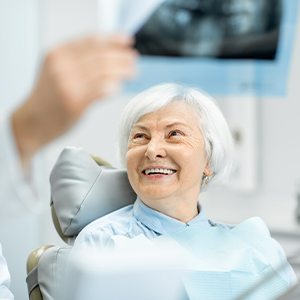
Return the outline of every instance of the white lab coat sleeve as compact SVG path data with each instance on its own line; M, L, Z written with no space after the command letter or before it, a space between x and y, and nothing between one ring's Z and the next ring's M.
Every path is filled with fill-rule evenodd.
M10 272L12 285L11 289L16 298L20 299L24 299L26 292L27 294L25 280L26 273L24 268L28 253L41 244L49 241L49 234L46 230L52 230L50 213L46 214L49 210L49 198L50 200L48 177L45 167L46 162L44 153L39 152L34 157L26 173L22 168L11 126L11 119L10 114L6 113L5 115L0 113L0 238L7 263ZM55 237L51 231L51 237ZM22 241L18 238L22 236Z
M20 158L18 153L13 134L9 114L0 114L0 196L0 217L7 217L12 214L14 215L25 210L40 210L40 206L45 206L45 199L41 201L39 193L40 186L43 186L38 182L36 182L36 178L38 178L41 171L35 170L41 165L33 161L26 172L22 168Z
M14 299L14 297L9 289L10 281L10 275L7 266L5 258L2 256L2 252L1 243L0 246L0 300L10 300Z

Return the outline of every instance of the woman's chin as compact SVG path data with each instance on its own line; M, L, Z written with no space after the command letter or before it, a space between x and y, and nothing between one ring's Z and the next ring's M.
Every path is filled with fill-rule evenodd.
M156 201L168 198L173 194L171 190L170 192L170 189L158 188L154 189L145 189L141 191L140 191L139 195L140 199L150 201Z

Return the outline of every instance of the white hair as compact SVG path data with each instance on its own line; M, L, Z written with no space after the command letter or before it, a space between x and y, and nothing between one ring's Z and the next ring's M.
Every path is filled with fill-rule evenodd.
M130 133L133 126L141 117L148 113L156 111L175 101L183 102L193 107L197 113L199 120L199 126L203 135L205 148L210 168L214 175L213 178L223 179L227 177L232 167L233 157L233 140L227 123L222 113L211 97L205 93L194 88L172 83L166 83L155 86L144 91L135 96L125 107L121 116L119 131L119 152L122 162L125 163L125 161Z

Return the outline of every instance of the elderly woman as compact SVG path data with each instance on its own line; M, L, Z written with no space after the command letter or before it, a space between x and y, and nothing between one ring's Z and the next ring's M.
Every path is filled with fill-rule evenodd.
M120 154L126 165L129 180L132 187L138 196L134 204L116 211L89 224L78 236L74 246L81 245L103 247L113 244L113 237L117 235L133 238L141 234L150 239L166 236L176 241L196 257L199 262L197 268L184 279L185 288L190 299L222 299L233 299L252 283L270 272L274 273L270 284L254 299L268 299L265 295L275 295L295 282L295 276L289 265L277 270L286 260L282 249L271 237L264 223L258 218L252 218L234 226L219 224L207 219L199 201L200 192L209 185L210 181L225 178L232 166L232 153L233 147L232 138L226 122L222 114L210 97L194 89L175 84L162 84L140 93L128 103L123 112L120 127ZM198 274L196 280L192 273Z

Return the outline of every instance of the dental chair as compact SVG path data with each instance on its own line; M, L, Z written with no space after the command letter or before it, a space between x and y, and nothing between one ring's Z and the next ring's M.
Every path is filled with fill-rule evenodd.
M59 235L66 244L62 246L45 245L31 252L27 261L27 278L26 278L30 300L54 300L54 295L59 282L62 278L62 275L68 255L76 237L81 230L88 224L96 219L122 207L133 203L136 197L128 181L126 171L118 169L114 169L106 162L96 157L94 157L82 149L69 147L63 150L54 166L50 176L51 192L51 208L52 218L56 229Z

